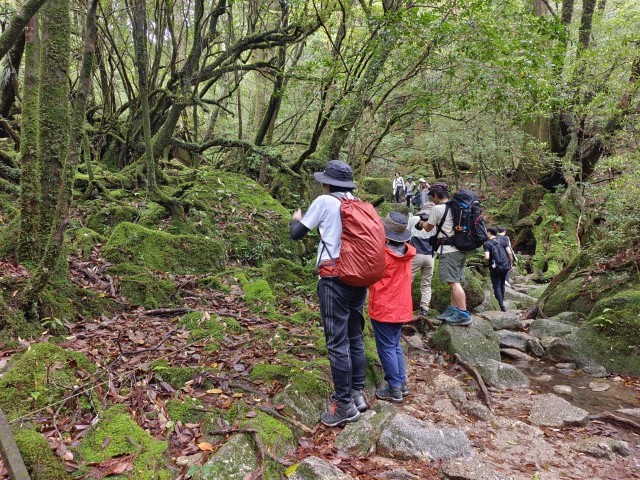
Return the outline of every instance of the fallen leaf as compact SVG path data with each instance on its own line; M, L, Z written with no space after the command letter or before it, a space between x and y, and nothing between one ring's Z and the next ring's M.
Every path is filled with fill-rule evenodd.
M248 411L245 415L245 417L249 418L253 418L257 416L257 412L253 411Z
M217 388L214 388L207 390L206 393L211 394L221 394L224 392L221 389Z
M244 396L243 393L242 393L237 392L232 395L233 398L242 398Z
M212 452L214 451L214 449L213 445L207 442L202 442L198 444L198 448L203 451L207 451Z

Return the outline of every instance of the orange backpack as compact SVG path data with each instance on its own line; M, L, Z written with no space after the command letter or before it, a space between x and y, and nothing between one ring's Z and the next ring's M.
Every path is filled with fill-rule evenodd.
M342 229L340 255L338 259L331 259L338 277L346 284L352 286L370 286L383 277L385 268L385 229L380 217L372 204L358 199L347 199L336 196L341 201L341 209Z

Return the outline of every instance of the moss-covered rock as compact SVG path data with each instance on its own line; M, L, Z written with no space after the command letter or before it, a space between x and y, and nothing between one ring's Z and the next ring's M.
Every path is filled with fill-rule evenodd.
M500 362L493 359L490 359L476 364L477 367L484 381L489 385L501 390L513 388L527 388L529 385L529 379L519 369L512 365Z
M267 414L259 411L254 418L241 422L242 427L250 429L256 430L257 434L264 446L271 454L281 458L285 457L295 449L296 445L296 439L292 430L286 424Z
M498 211L493 214L496 223L508 225L516 225L520 220L528 217L538 209L543 198L548 192L545 188L539 185L530 185L521 188L515 191Z
M233 334L241 334L247 330L235 319L231 317L217 316L211 317L208 313L202 312L193 312L187 314L182 317L178 324L179 327L184 328L190 332L190 341L203 340L210 340L214 342L207 347L211 350L218 350L217 343L223 340L224 335Z
M204 236L188 235L174 235L164 232L152 230L127 222L119 224L113 231L104 249L103 254L106 259L119 264L128 263L149 268L155 270L180 274L218 272L224 268L225 260L224 247L218 242Z
M123 222L132 222L139 217L138 211L135 207L128 205L114 204L105 207L99 208L95 211L88 214L86 224L88 228L102 235L108 235L114 227Z
M393 180L389 178L364 177L362 181L361 186L362 190L372 195L379 196L381 195L385 197L385 201L390 202L394 202L395 200L394 193L392 189Z
M183 423L195 423L201 421L207 414L205 406L201 400L187 397L183 400L176 399L167 401L165 407L170 420L174 422L179 421Z
M123 264L110 269L112 273L116 274L118 291L123 296L133 305L140 305L147 309L159 308L169 306L177 301L176 292L176 286L172 281L155 274L146 268L128 264Z
M317 282L317 278L315 269L309 267L294 263L289 260L280 258L267 261L262 265L261 269L263 277L269 284L274 294L280 299L296 293L309 294L315 293Z
M128 478L144 480L168 480L172 478L172 474L165 466L164 452L169 448L166 442L156 440L135 423L126 412L126 407L122 405L115 405L102 413L98 422L90 431L78 449L78 451L84 460L88 462L101 462L107 459L123 455L135 455L133 470L128 474Z
M323 377L320 373L316 371L308 372L300 373L292 377L286 387L278 394L274 398L274 402L284 404L286 412L294 418L308 426L316 425L324 403L331 390L327 378Z
M48 442L41 434L33 430L18 430L14 436L21 455L29 474L30 478L34 480L63 480L68 478L61 459L53 454Z
M249 178L241 175L210 169L204 169L198 172L192 187L185 191L182 200L189 206L186 219L194 229L194 233L205 235L222 242L228 246L228 255L230 259L257 265L269 258L296 258L303 253L303 242L296 242L290 239L289 226L291 214L261 186ZM173 225L171 231L176 231Z
M459 353L465 360L473 364L478 364L491 359L500 362L499 338L488 321L474 316L473 323L467 327L456 326L444 324L438 327L432 339L435 346L441 350L451 354Z
M10 419L16 418L28 412L45 406L54 404L71 393L91 375L96 372L96 367L81 353L65 350L51 343L40 343L32 345L29 349L12 360L9 370L0 378L0 407Z
M466 294L467 309L470 310L482 304L485 297L483 281L467 267L465 270L465 280L462 284ZM434 271L431 284L432 290L431 307L439 311L444 311L450 304L450 289L448 284L440 281L439 272L439 259L435 260ZM420 293L419 292L419 279L416 279L413 286L414 304L419 304Z
M231 437L202 467L194 469L202 480L217 480L240 479L245 478L258 467L258 452L256 444L251 435L247 434L236 434Z
M75 253L82 258L87 259L92 249L97 245L106 242L106 238L90 228L81 227L70 231L69 234L71 247L71 251Z

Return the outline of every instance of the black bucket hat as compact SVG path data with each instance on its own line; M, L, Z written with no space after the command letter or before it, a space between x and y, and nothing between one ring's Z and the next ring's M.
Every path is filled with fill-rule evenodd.
M385 234L386 238L393 241L402 242L408 241L411 236L411 232L407 229L408 225L408 220L406 216L399 212L395 211L392 211L385 217L381 219L385 228Z
M353 180L352 170L350 166L344 162L337 160L332 160L327 163L324 172L315 172L314 175L315 180L321 183L342 187L355 188L356 186Z

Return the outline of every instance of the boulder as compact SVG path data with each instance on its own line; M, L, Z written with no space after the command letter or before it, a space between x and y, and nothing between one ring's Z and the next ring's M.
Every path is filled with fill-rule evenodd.
M525 351L527 346L528 341L533 337L523 332L515 332L508 330L500 330L497 332L499 339L501 349L502 348L509 348L516 349L521 351Z
M519 330L519 314L515 311L506 311L508 312L496 311L486 311L478 315L489 322L492 326L494 330Z
M537 357L541 357L545 354L545 350L541 342L538 338L533 337L527 342L527 346L526 350L531 353L537 356Z
M465 391L459 386L451 388L448 393L451 401L461 414L470 416L479 420L486 421L492 416L491 411L483 404L474 400L469 401Z
M590 363L585 358L583 353L577 348L578 340L575 333L559 338L548 337L550 340L546 347L545 355L551 362L574 362L580 365L587 363Z
M564 428L570 426L586 426L589 414L586 410L573 406L567 401L553 394L545 394L536 396L528 418L530 422L536 425L547 426L555 428Z
M572 325L576 325L580 321L584 320L585 316L579 312L561 312L556 315L547 319L556 322L564 323Z
M500 351L502 355L514 360L519 361L526 362L530 362L535 360L535 358L519 350L511 348L501 348Z
M290 480L353 480L353 477L343 472L336 466L326 461L314 456L310 456L301 461L293 473L287 478Z
M441 467L439 471L440 478L444 480L510 480L514 478L507 475L503 475L496 472L496 467L490 464L485 463L476 458L465 458L461 459L454 459L446 461Z
M613 459L613 452L625 457L630 454L629 445L627 442L607 437L590 437L574 443L571 447L575 451L583 453L596 458L603 458L609 460Z
M606 377L608 373L605 367L600 365L590 364L591 365L586 365L582 367L582 372L592 377L598 378L602 378Z
M462 431L453 429L441 429L432 424L404 414L397 414L389 423L384 430L378 442L378 454L401 459L410 459L426 461L447 459L471 456L472 452L470 442Z
M505 291L505 299L510 301L514 303L520 309L528 309L535 305L537 301L534 297L517 291L506 286Z
M374 410L370 410L361 415L360 419L356 422L347 424L336 439L334 444L335 448L355 456L366 456L374 450L377 441L384 427L396 413L396 408L386 402L379 402Z
M313 375L309 374L301 374L293 377L283 390L274 397L274 403L279 404L284 404L286 412L294 418L307 426L312 427L316 425L318 421L324 405L324 399L329 393L327 385Z
M563 322L554 321L549 319L537 319L529 326L529 334L538 338L549 337L561 337L576 332L576 327Z
M465 327L455 326L445 324L438 327L432 339L436 347L451 354L459 353L469 363L476 364L491 359L498 361L500 360L499 339L497 335L493 330L490 323L478 317L474 317L474 322L470 325Z
M475 364L482 376L483 380L489 385L501 390L505 390L511 388L528 388L529 384L529 379L517 368L512 365L491 359Z

